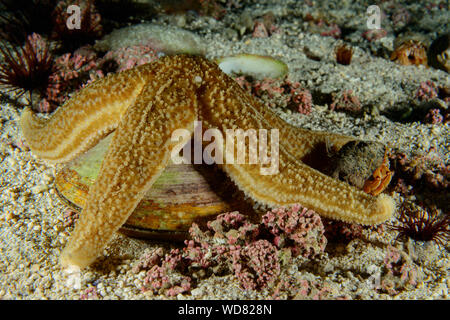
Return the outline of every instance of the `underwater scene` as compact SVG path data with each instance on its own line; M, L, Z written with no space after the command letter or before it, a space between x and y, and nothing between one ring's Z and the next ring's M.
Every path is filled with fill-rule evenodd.
M187 0L0 0L0 300L420 300L449 300L450 181L450 38L448 1L370 0Z

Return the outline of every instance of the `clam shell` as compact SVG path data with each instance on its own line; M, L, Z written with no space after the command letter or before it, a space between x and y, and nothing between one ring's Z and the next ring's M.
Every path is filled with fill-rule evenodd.
M216 60L219 67L223 72L229 75L238 74L248 75L260 80L267 78L283 78L288 72L288 66L283 61L267 56L251 54L236 54L238 55L224 57Z
M134 236L156 238L185 238L187 231L193 222L202 224L212 219L218 214L232 210L236 204L236 200L229 199L225 201L217 192L216 187L225 186L227 182L224 175L217 174L216 169L206 168L212 166L203 166L202 171L190 164L183 164L177 165L170 163L159 177L121 229L125 233ZM86 153L71 162L58 172L55 182L58 195L75 210L79 211L84 207L90 186L95 181L102 161L113 135L109 135Z

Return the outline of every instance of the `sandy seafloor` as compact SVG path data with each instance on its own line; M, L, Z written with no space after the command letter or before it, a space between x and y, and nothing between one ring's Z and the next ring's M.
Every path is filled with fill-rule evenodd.
M70 235L73 227L64 227L65 204L57 197L53 183L57 167L47 164L33 156L27 148L22 147L17 121L21 110L14 101L3 94L0 116L0 299L80 299L87 289L95 286L100 299L165 299L169 297L141 291L145 272L136 273L131 270L146 249L162 246L168 248L176 246L170 242L162 243L135 239L117 234L98 263L82 272L80 289L67 283L67 276L58 264L58 258ZM290 80L298 81L311 90L324 93L351 89L358 95L363 105L372 105L381 111L410 103L420 83L429 80L441 86L449 86L448 73L431 68L399 65L372 53L378 50L392 52L394 36L390 33L381 40L369 42L360 36L365 30L365 1L331 1L322 7L323 15L332 18L342 26L353 27L354 31L349 37L354 53L351 65L345 66L336 63L333 52L338 40L308 32L302 17L305 13L318 11L320 0L313 6L292 1L255 1L230 12L221 20L188 14L181 18L167 15L158 15L150 22L161 25L180 25L198 35L207 50L206 57L214 58L243 52L274 56L288 64ZM386 228L382 233L365 230L362 237L347 243L330 245L320 257L310 261L300 258L294 260L285 273L326 285L332 289L327 298L344 297L354 299L448 299L450 257L448 251L440 249L434 242L424 243L408 240L395 240L397 233ZM314 104L311 115L281 110L277 111L283 119L297 126L346 134L361 139L380 141L395 146L409 155L415 152L425 152L434 146L448 165L449 153L449 126L442 124L425 124L421 122L395 122L376 112L357 117L341 112L329 111L326 105ZM381 270L390 244L406 254L423 275L416 287L399 289L396 294L386 294L367 285L367 281L373 272L368 269L370 265ZM179 299L271 299L271 290L250 291L242 290L233 275L210 277L202 280L188 293L174 297ZM280 32L266 38L253 38L251 32L240 37L233 26L244 11L256 18L269 11L274 13ZM448 11L430 10L428 15L417 16L416 31L432 39L444 31ZM311 60L303 53L304 46L320 57L320 61ZM421 12L419 5L406 3L402 5L413 13Z

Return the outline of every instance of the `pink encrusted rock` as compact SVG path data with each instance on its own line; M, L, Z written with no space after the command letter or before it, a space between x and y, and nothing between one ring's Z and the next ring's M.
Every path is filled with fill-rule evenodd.
M86 289L85 289L84 293L80 294L80 300L95 300L99 299L99 295L97 289L98 288L94 286Z
M330 106L329 105L330 110L344 111L347 112L356 114L360 112L362 108L361 104L357 96L353 92L352 90L346 90L336 94L332 94L332 102Z
M163 293L170 295L186 292L196 283L191 279L200 279L212 274L221 275L234 273L243 289L256 290L274 286L281 271L280 247L289 252L288 259L294 254L312 258L324 250L326 243L323 227L320 217L314 212L295 204L291 209L282 208L269 211L262 219L260 224L251 223L246 217L238 212L228 212L217 216L215 220L208 222L206 230L202 231L197 224L193 223L189 231L191 239L185 241L185 247L181 249L174 249L162 257L162 251L148 252L144 255L140 262L133 270L137 272L148 269L143 290L152 290L156 293Z
M241 284L246 289L252 289L252 290L265 287L273 283L280 272L280 264L278 260L278 249L267 240L258 240L241 249L233 250L231 253L233 264L233 269Z
M320 285L318 282L304 279L298 277L288 276L277 284L273 293L272 296L275 299L285 299L306 300L315 300L330 299L330 293L331 291L329 287ZM344 298L342 297L331 297L334 299Z
M259 232L258 226L249 222L246 217L238 212L230 212L219 215L215 220L207 222L208 228L215 233L214 236L216 238L221 238L226 239L229 244L244 244L249 242L256 238Z
M313 211L296 204L289 209L285 208L274 209L266 213L262 218L262 223L269 231L273 236L273 243L279 248L290 248L294 256L301 255L305 257L312 258L323 252L327 244L327 240L324 235L324 228L320 216Z
M309 90L302 88L299 82L294 82L286 81L289 90L291 95L291 99L292 103L296 106L296 108L299 113L307 115L311 113L312 105L312 96Z
M144 287L141 288L142 291L152 290L156 294L164 293L169 296L175 296L181 293L184 293L189 291L191 287L191 278L183 275L174 271L180 268L183 257L180 253L179 249L173 249L170 253L165 255L164 259L161 259L160 252L156 251L150 256L148 260L144 259L146 268L151 268L147 272L144 281ZM154 262L154 266L150 264ZM140 270L138 268L133 271ZM144 267L142 264L140 267Z
M150 45L135 45L137 46L124 47L113 51L109 51L103 58L104 61L110 60L114 60L118 65L118 72L130 69L138 66L144 64L149 63L157 59L158 59L158 51Z
M378 289L389 294L393 295L397 294L401 290L410 290L416 287L423 275L418 266L413 263L411 259L406 253L395 248L396 247L388 246L384 262L385 265L382 272Z
M266 28L262 22L258 21L256 21L254 27L253 34L251 35L255 38L266 38L270 35L269 34Z
M434 124L440 124L443 122L444 118L441 114L440 111L440 109L430 109L425 117L424 121L425 123Z
M261 99L270 106L274 107L275 105L272 101L276 100L276 105L282 107L290 107L305 115L311 114L312 108L312 96L309 90L305 88L298 82L293 82L288 79L281 80L268 78L251 82L244 77L234 78L242 88L248 92Z
M82 88L85 84L104 76L103 72L101 72L96 55L92 51L80 49L73 54L69 53L63 55L56 59L54 67L55 70L49 78L49 82L44 99L40 102L40 106L46 110L51 111L68 99L71 93L75 92Z
M370 29L362 33L362 37L371 42L376 41L383 38L387 36L387 34L388 34L386 30L382 28L378 29Z
M325 231L325 235L328 241L343 242L348 242L356 238L360 238L362 236L363 226L358 224L352 224L341 221L334 220L328 219L321 219L324 225Z
M428 101L438 96L437 88L436 84L431 81L427 81L425 82L421 82L419 87L416 92L415 97L421 101Z

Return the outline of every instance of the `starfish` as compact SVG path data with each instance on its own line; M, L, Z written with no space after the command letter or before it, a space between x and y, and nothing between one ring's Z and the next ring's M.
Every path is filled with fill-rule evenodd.
M329 218L368 225L378 224L390 218L395 208L392 198L384 194L374 197L343 182L332 178L307 165L305 160L318 145L330 145L337 149L354 138L327 132L312 131L291 126L275 115L271 110L242 89L235 81L221 71L216 64L200 56L177 55L164 57L151 63L97 80L78 92L61 106L49 119L40 119L28 108L24 109L20 121L22 132L31 150L35 155L52 163L66 162L95 145L103 137L114 130L112 139L96 180L90 188L86 204L60 259L62 265L82 268L89 265L99 256L114 234L128 218L144 195L168 164L171 152L178 143L171 140L171 133L178 128L187 129L193 136L195 120L201 121L204 129L215 128L223 133L228 129L279 129L279 173L274 175L261 175L262 164L223 164L219 165L245 194L260 203L272 206L282 206L300 203ZM191 139L186 135L184 143Z

